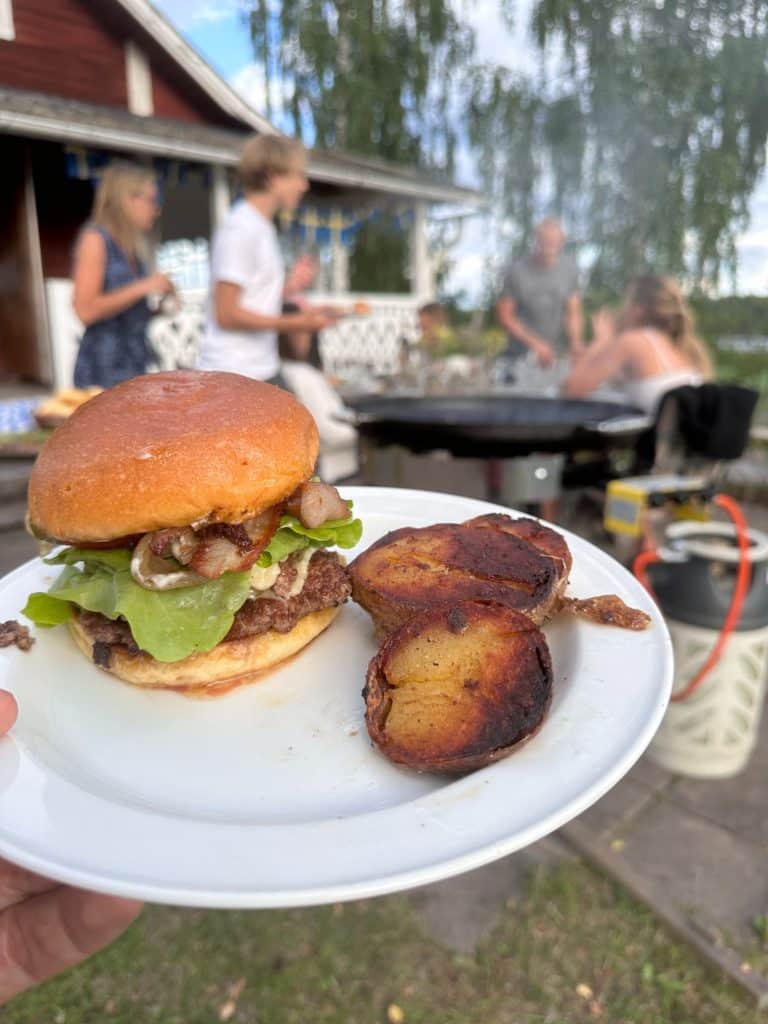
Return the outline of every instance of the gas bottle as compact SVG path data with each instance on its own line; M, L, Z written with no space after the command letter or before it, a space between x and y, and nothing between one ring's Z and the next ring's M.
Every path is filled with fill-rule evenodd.
M735 775L745 767L757 741L768 672L768 536L752 528L748 531L751 578L740 616L716 665L689 696L669 705L663 721L648 751L649 757L668 770L695 778L723 778ZM680 522L668 526L660 562L648 567L649 581L670 630L675 656L674 696L682 693L707 659L717 641L732 600L739 555L735 527L724 523Z

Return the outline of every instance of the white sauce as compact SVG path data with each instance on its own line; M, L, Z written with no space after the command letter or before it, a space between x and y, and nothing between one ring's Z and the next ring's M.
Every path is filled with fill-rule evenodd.
M280 571L280 563L275 563L268 567L262 567L255 565L251 568L250 575L250 588L252 592L264 591L270 589L279 575Z
M280 573L281 563L277 563L265 569L254 567L259 573L271 574L271 577L259 577L259 586L254 586L253 569L251 577L251 598L260 599L286 600L300 593L305 584L310 562L315 552L316 548L308 547L297 556L287 556L296 558L294 564L297 572L286 597L278 597L271 588ZM261 582L268 578L268 583Z
M164 590L176 589L204 582L204 578L188 568L177 571L166 571L164 567L169 565L168 561L154 554L149 546L152 534L144 535L135 548L132 555L130 567L131 575L138 584L146 589L159 591Z
M316 549L309 547L304 549L298 559L296 564L297 574L288 594L290 598L300 593L305 584L308 572L310 561L314 554Z

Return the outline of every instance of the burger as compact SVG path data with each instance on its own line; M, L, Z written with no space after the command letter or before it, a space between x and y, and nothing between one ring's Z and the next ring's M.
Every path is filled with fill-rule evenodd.
M47 593L32 593L22 613L39 627L67 624L80 650L97 665L124 680L145 687L184 689L230 688L281 663L305 647L332 622L351 590L344 562L333 547L352 548L361 537L362 524L336 490L312 477L318 453L318 433L310 413L288 393L274 386L230 373L182 371L135 377L89 400L52 434L37 459L29 482L28 521L32 534L56 548L46 562L64 568Z

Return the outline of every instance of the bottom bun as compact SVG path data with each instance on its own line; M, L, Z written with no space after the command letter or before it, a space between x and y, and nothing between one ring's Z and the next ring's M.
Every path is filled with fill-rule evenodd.
M222 642L210 651L192 655L177 662L163 663L145 653L131 655L117 645L110 646L110 665L105 671L127 682L143 687L173 689L199 693L225 691L253 680L293 656L325 630L340 610L340 606L311 612L300 619L292 630L284 634L273 630L243 639ZM81 651L92 661L93 642L87 630L76 617L67 623Z

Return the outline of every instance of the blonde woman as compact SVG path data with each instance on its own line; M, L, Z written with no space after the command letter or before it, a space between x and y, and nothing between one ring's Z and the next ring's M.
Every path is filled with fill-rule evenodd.
M76 249L73 274L75 311L86 327L80 345L75 367L74 382L77 387L97 386L108 387L147 371L150 354L146 331L151 314L147 301L149 294L164 295L173 292L173 284L165 274L147 272L148 236L159 214L160 207L155 179L149 170L127 163L116 163L107 168L97 187L91 219L81 232Z
M623 308L615 325L609 313L598 313L594 319L594 341L575 364L564 386L564 394L580 398L610 380L621 384L629 402L653 416L664 393L685 385L698 385L712 377L712 364L704 344L695 336L692 315L678 284L671 278L653 275L636 277L629 285Z

